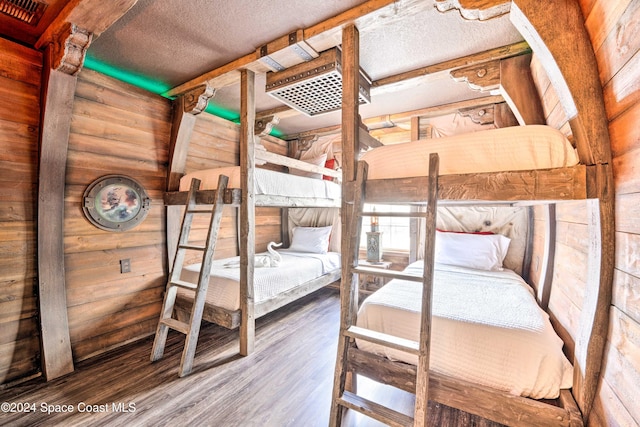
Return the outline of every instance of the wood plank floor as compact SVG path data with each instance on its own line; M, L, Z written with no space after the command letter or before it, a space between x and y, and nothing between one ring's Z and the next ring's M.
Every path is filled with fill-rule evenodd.
M202 327L192 375L180 379L177 374L184 336L170 331L164 358L156 363L149 362L152 338L129 345L107 355L77 364L74 373L48 383L38 380L0 391L0 402L32 405L32 413L0 413L0 425L25 426L82 426L113 425L144 426L183 425L279 427L284 426L328 426L339 321L339 298L337 290L326 288L257 320L256 351L248 357L238 356L238 333L208 323ZM360 378L359 393L408 413L412 411L413 395ZM430 426L465 426L498 427L498 424L434 403L430 408ZM377 426L381 424L352 411L347 411L344 426ZM61 412L69 408L73 412Z

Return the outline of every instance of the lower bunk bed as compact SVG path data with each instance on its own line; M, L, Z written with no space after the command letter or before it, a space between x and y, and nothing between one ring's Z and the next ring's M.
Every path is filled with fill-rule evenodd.
M252 201L255 207L283 207L281 239L286 249L269 248L269 252L254 253L255 238L247 239L249 231L255 232L255 214L248 215L251 220L242 216L243 192L247 186L243 180L241 166L222 167L191 172L181 177L178 192L165 193L165 204L169 206L167 214L167 240L170 255L177 244L177 226L184 210L183 199L194 178L200 181L197 199L198 204L209 205L215 196L219 176L227 176L229 180L225 196L225 204L238 208L238 251L250 254L248 262L243 268L240 256L213 260L202 319L230 329L241 327L240 347L242 354L251 352L253 346L254 320L340 279L341 274L339 209L341 200L341 185L323 177L323 173L336 175L336 171L313 166L306 176L253 167ZM187 290L178 290L174 307L176 318L185 321L192 311L194 293ZM181 280L193 283L198 281L201 263L196 258L187 260L181 274ZM268 161L280 160L291 166L304 168L307 163L260 151L262 156L268 155ZM201 238L205 238L207 229L202 225ZM247 270L251 270L250 279L246 280ZM190 244L200 244L197 239Z
M258 261L254 273L253 289L254 293L254 316L258 318L340 279L341 273L341 263L340 254L336 252L312 253L285 249L276 251L280 258L277 266L267 266ZM213 261L203 316L204 320L232 329L240 326L241 319L240 288L240 270L239 257L232 257ZM193 303L193 293L179 289L176 299L175 307L177 318L187 319ZM185 267L180 279L191 282L197 281L201 264L198 263ZM271 259L272 253L266 252L255 255L257 260Z
M540 309L530 288L513 270L490 271L436 263L433 287L429 386L429 399L507 425L580 425L582 421L579 410L571 395L573 367L562 352L563 342L555 333L545 312ZM417 342L420 332L420 307L422 288L420 283L394 279L363 301L358 314L357 326ZM415 389L417 356L357 339L350 349L348 370L413 393ZM422 275L423 261L418 261L404 269L407 274Z

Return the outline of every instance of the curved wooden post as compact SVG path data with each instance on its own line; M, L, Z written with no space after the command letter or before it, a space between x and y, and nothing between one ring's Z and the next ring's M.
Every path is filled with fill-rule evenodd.
M615 250L614 193L608 125L595 56L578 2L571 0L559 0L548 2L540 2L536 0L512 0L510 19L538 56L557 92L561 103L569 119L581 162L586 165L596 165L595 179L589 183L589 196L598 199L597 208L590 204L589 227L589 272L576 346L576 354L574 362L574 394L585 420L589 417L597 390L608 329L608 318L611 301Z
M196 121L196 115L203 111L206 107L210 98L215 94L215 89L205 84L194 89L178 97L173 103L173 115L169 153L169 165L167 173L167 191L175 191L179 190L180 178L185 174L186 160L191 138ZM169 204L166 208L166 238L168 263L170 269L173 265L181 226L183 206Z
M42 368L47 381L74 371L68 321L64 261L64 202L67 153L70 128L77 79L76 75L83 65L84 56L92 38L92 34L71 24L67 25L46 48L42 97L39 179L38 198L38 287L41 331Z

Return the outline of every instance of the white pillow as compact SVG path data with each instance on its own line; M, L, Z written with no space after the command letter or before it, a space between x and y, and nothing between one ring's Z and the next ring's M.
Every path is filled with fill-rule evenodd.
M318 166L324 167L327 159L327 155L326 153L317 157L308 159L300 159L301 161ZM303 171L291 168L290 170L290 174L294 175L307 177L319 179L322 179L322 174L320 173L311 172Z
M436 230L435 253L435 262L439 263L484 270L502 270L503 262L506 255L510 242L508 237L498 234L486 235L482 234L447 232L443 232Z
M294 227L293 232L292 241L289 250L299 252L305 252L325 254L328 252L329 240L332 228L332 226L327 226L323 227Z

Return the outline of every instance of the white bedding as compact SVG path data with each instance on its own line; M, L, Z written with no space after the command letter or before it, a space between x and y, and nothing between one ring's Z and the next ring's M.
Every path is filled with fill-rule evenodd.
M333 252L322 254L295 252L284 250L277 250L283 257L279 267L272 267L254 268L254 300L255 304L267 301L276 297L281 293L294 288L308 281L321 276L335 269L340 268L340 254ZM213 260L206 301L210 304L230 310L237 310L239 306L239 282L240 278L239 257ZM181 280L197 283L201 263L186 266L181 273ZM266 255L266 252L256 255ZM231 268L225 265L234 265Z
M369 164L368 179L398 178L427 175L429 166L429 154L438 152L440 158L439 175L526 170L565 167L576 165L579 161L576 151L561 132L551 127L542 125L529 125L487 130L439 138L421 140L405 143L379 147L364 153L360 160L364 160Z
M266 169L256 168L254 172L255 194L276 195L295 197L339 199L341 196L341 186L331 181L293 175ZM242 183L239 166L219 168L202 170L184 175L180 181L179 191L187 191L190 186L192 177L201 180L200 189L213 189L217 188L219 174L229 176L228 188L242 188Z
M433 371L518 395L534 398L557 398L560 388L571 388L573 367L562 352L563 342L555 333L545 312L537 305L530 288L517 274L509 270L499 271L486 271L436 264L433 290L430 367ZM421 283L394 279L363 301L358 316L358 326L417 341L419 336L421 301ZM357 347L406 363L417 364L417 356L358 340ZM421 276L423 262L419 261L410 265L405 271Z

